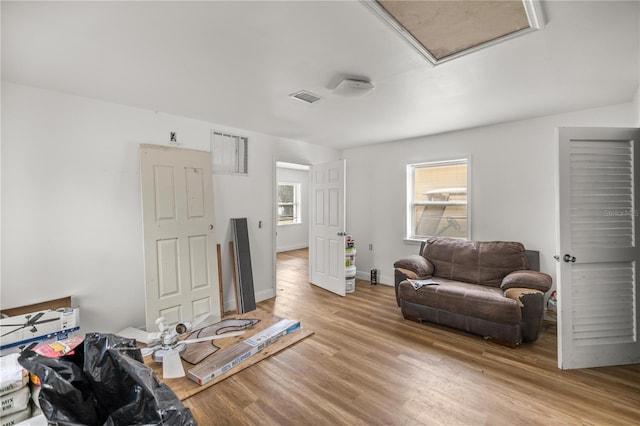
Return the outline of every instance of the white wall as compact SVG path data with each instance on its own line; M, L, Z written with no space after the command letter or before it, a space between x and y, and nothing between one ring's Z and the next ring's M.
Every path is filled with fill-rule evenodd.
M636 127L640 127L640 85L639 85L634 95L633 100L633 104L635 108L636 126ZM637 71L639 78L639 82L640 80L640 66ZM638 47L640 51L640 44ZM639 16L640 14L640 8L639 10ZM640 20L640 15L639 18Z
M277 167L276 172L276 179L277 183L299 183L301 195L301 223L295 224L288 224L277 226L276 252L280 252L308 247L309 243L309 200L308 196L309 184L309 172L306 170L298 170L289 168Z
M640 127L640 86L637 91L635 93L633 100L634 111L634 115L636 118L636 127Z
M433 136L350 149L342 153L347 162L347 231L356 238L358 276L368 280L370 268L378 268L381 283L393 284L393 262L404 256L417 253L419 247L404 242L406 165L411 163L471 156L471 222L472 240L509 240L520 241L529 249L540 251L542 271L556 277L555 247L556 237L555 165L557 146L556 130L558 126L635 126L638 120L632 103L609 107L504 124ZM368 250L368 243L373 243L373 251Z
M83 331L116 331L126 326L144 325L144 277L138 147L142 142L168 146L169 132L176 130L180 146L209 151L211 129L226 130L249 137L249 176L214 175L214 190L216 238L223 249L224 304L227 309L235 309L227 247L230 240L229 219L233 217L247 217L256 297L258 301L273 297L274 264L273 187L273 158L288 157L298 162L327 161L339 158L339 151L308 144L221 126L214 124L3 82L2 87L2 235L1 308L8 308L71 295L80 307Z

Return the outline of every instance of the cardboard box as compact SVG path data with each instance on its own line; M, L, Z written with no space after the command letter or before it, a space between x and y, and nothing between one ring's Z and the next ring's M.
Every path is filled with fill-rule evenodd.
M0 328L1 332L0 341L0 351L13 347L41 341L49 339L58 335L65 335L79 329L79 308L67 308L55 310L45 310L13 316L6 318L0 319Z
M229 348L206 359L196 366L188 371L187 376L192 380L201 385L205 384L229 370L273 343L279 338L300 328L299 321L288 319L283 319L259 333Z

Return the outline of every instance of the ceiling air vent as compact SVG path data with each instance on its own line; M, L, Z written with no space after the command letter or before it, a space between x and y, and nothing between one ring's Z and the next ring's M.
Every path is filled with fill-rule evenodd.
M310 92L305 90L303 90L296 92L289 95L291 98L310 104L318 101L322 98L321 97Z

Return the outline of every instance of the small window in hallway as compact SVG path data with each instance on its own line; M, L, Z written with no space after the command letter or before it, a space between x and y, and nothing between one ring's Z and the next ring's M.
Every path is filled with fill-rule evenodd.
M301 197L300 195L301 185L298 183L278 183L278 225L293 224L297 224L302 223L300 212L301 211L300 202Z

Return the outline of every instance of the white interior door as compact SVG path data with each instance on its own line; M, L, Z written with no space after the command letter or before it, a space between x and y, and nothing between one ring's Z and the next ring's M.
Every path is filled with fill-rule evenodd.
M638 157L638 142L640 134L637 129L590 128L561 128L559 134L558 227L559 231L558 252L558 288L559 300L558 367L565 369L636 363L640 362L638 295L637 278L638 206L637 189L639 185L638 173L635 169Z
M310 171L310 221L311 219L309 246L309 271L311 283L342 296L346 295L345 270L345 218L346 214L345 197L345 160L339 160L328 163L312 165Z
M141 144L140 150L144 232L146 302L146 330L156 330L155 319L163 315L169 324L190 320L209 311L213 321L218 322L220 318L220 304L218 287L217 260L215 248L211 159L209 152Z

